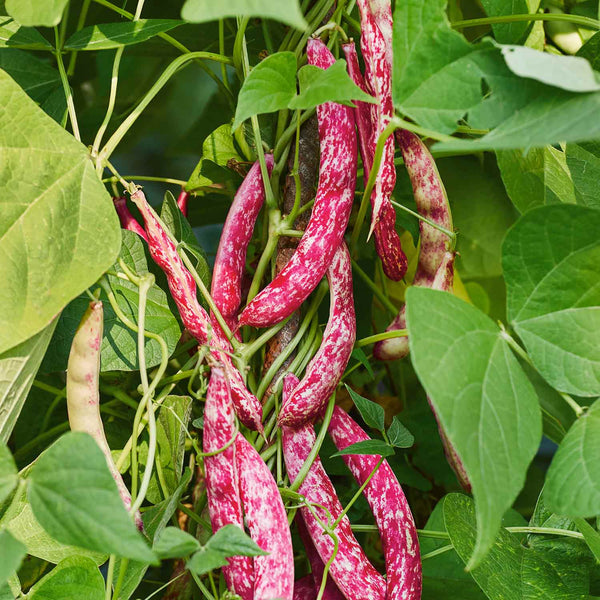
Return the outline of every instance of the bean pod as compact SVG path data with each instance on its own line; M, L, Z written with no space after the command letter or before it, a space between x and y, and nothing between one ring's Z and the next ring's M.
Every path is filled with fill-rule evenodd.
M284 402L278 418L279 425L297 427L316 418L337 386L351 355L356 337L356 322L353 296L351 263L350 256L345 244L342 242L327 273L331 293L329 320L323 335L321 346L307 367L305 376Z
M265 556L257 556L254 560L254 600L292 600L294 588L294 566L291 536L286 513L277 485L269 469L253 446L240 434L235 440L235 458L240 484L240 490L246 522L250 535L260 548L270 553Z
M211 294L216 305L223 316L228 319L233 319L236 315L241 303L242 284L248 245L251 239L256 220L265 200L265 190L259 162L255 162L237 192L228 213L221 236L215 260L212 281ZM265 157L267 168L269 175L273 168L273 156L268 153Z
M235 459L235 445L230 445L227 449L212 456L205 456L204 463L206 478L206 487L209 513L213 532L228 524L232 524L244 529L243 513L240 493L238 472ZM226 446L236 433L235 422L229 387L223 368L219 365L213 365L211 372L204 411L203 452L216 452ZM238 556L228 558L228 565L222 569L229 590L237 594L244 600L253 600L254 576L254 566L252 557Z
M121 498L127 510L131 507L131 496L113 460L106 438L100 412L99 376L100 370L100 350L103 334L103 306L101 301L91 301L83 317L72 341L67 370L67 380L66 384L68 417L71 430L87 433L92 436L103 453L108 467L117 486ZM137 528L143 531L143 525L140 514L136 513L135 519Z
M113 202L120 221L121 228L127 230L131 231L139 235L143 239L147 241L146 233L144 230L131 213L127 206L125 197L113 197Z
M274 279L245 307L240 316L240 324L258 327L268 327L291 315L313 291L327 271L340 244L347 226L353 201L356 181L357 146L352 108L335 103L329 102L317 107L321 148L319 184L310 220L294 254L288 263ZM307 50L308 62L325 70L336 61L321 39L309 39Z
M386 579L387 585L386 600L417 600L421 598L422 577L418 538L413 517L401 487L387 461L383 461L363 491L373 513L380 532L386 563ZM339 451L353 444L371 439L356 422L340 408L336 406L328 430ZM380 457L371 455L344 455L343 459L359 485L363 484L375 468Z

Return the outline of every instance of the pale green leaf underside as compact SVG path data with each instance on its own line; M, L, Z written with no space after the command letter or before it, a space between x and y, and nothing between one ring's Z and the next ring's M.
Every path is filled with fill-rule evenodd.
M93 283L114 261L119 251L120 237L118 220L110 199L98 177L86 149L39 108L6 73L0 72L0 184L2 215L0 222L0 278L3 283L0 293L0 353L29 338L46 326L69 301Z
M53 27L59 23L68 0L6 0L5 5L7 12L19 23L25 26L38 26Z

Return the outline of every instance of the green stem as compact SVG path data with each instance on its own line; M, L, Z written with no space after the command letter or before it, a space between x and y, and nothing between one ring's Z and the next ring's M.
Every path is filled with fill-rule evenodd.
M37 380L33 380L33 386L37 388L50 393L56 396L66 397L66 388L60 389L53 386Z
M484 25L520 22L539 21L556 21L569 22L589 29L596 30L600 30L600 21L595 19L583 16L571 14L545 13L538 13L536 14L523 14L496 16L474 19L456 21L450 25L455 29L459 29Z
M436 229L440 231L450 238L452 242L452 246L454 247L456 243L456 233L451 231L429 219L425 217L405 206L393 200L390 200L391 204L410 214L418 219L423 222Z
M146 181L161 182L174 185L185 186L187 182L182 180L172 178L160 177L156 176L138 175L124 175L120 177L115 176L103 178L102 181L104 183L108 183L116 181L120 181L121 178L125 180L135 180Z
M290 124L279 138L275 146L273 154L276 165L273 171L281 172L283 168L284 164L280 164L280 159L281 159L285 149L288 144L297 131L298 121L297 123L298 115L297 111ZM304 111L299 118L301 125L313 115L316 109L309 109L311 110Z
M62 57L62 48L60 42L60 36L58 28L54 27L56 47L54 52L56 59L58 68L65 95L68 111L74 137L79 141L81 140L75 108L72 94Z
M381 290L371 279L363 269L358 264L353 258L352 261L352 268L366 284L376 297L391 314L395 316L398 312L398 309Z
M112 583L114 575L115 564L116 560L116 555L111 554L109 558L107 573L106 581L105 594L105 600L111 600L112 596Z
M76 32L78 32L84 27L91 0L83 0L81 9L76 27ZM67 74L70 78L74 74L78 51L73 51L71 54L67 71Z
M277 230L279 221L277 215L279 215L279 211L273 211L269 219L269 227L270 231L268 240L264 250L261 256L251 283L247 299L248 303L257 295L263 278L273 256L277 248L278 238ZM278 221L274 225L273 221Z
M99 154L99 160L102 162L110 158L111 154L144 110L167 83L172 76L191 61L197 59L205 59L212 60L219 63L231 64L231 59L225 56L209 52L199 51L197 52L190 52L178 57L171 62L154 84L110 138Z
M289 489L295 492L300 488L314 462L317 457L323 442L329 426L335 405L335 392L331 397L328 404L319 433L316 439L315 443L297 475L292 483L290 484Z
M251 357L285 326L291 317L291 316L269 328L253 341L242 347L238 352L238 353L245 362L248 362Z
M548 535L554 535L579 539L585 539L583 535L580 532L556 528L534 527L526 526L524 527L508 527L506 528L509 532L514 533L539 534Z
M454 548L452 544L448 544L448 545L443 546L425 554L421 555L421 559L422 561L439 555L447 552L451 550Z
M366 337L356 341L354 347L357 348L361 348L368 345L374 344L380 341L400 337L405 337L408 335L408 331L405 329L396 330L388 331Z
M114 587L114 591L113 596L118 599L120 595L121 589L125 579L125 576L127 572L127 568L129 564L129 559L123 557L121 560L117 581Z
M214 596L211 593L201 581L198 575L192 571L191 570L189 571L196 584L200 590L208 600L216 600Z

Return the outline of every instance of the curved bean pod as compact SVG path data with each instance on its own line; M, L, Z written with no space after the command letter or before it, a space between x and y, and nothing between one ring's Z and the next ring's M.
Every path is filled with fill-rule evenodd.
M274 279L245 307L240 316L239 324L260 327L271 326L292 314L311 293L325 274L342 239L347 226L353 201L356 179L357 147L352 108L340 104L328 102L317 107L321 148L319 184L310 220L294 254L288 263ZM335 62L335 58L320 39L309 39L307 50L308 62L325 70Z
M138 207L144 219L150 254L158 266L165 272L170 292L177 305L184 326L200 344L208 344L214 357L224 365L231 389L236 413L243 424L250 428L262 431L262 407L256 397L247 390L240 372L236 369L227 353L231 350L231 346L220 327L212 327L210 317L198 302L195 282L190 272L186 269L174 243L164 230L151 209L142 191L138 190L130 197Z
M338 552L329 569L329 573L340 590L348 600L385 600L386 586L384 579L375 569L358 543L352 531L349 519L345 515L335 530L338 540ZM337 519L343 510L334 488L317 456L298 491L310 502L325 507L330 514L333 520ZM283 448L286 467L290 479L294 479L298 474L315 443L316 436L312 425L306 425L299 429L283 428ZM333 554L334 543L330 536L324 534L322 527L308 507L302 507L300 511L304 519L311 538L323 562L327 562ZM318 506L314 506L313 510L321 521L326 523L328 519L327 512Z
M204 461L206 477L206 487L210 519L213 532L228 524L234 524L244 529L243 513L240 494L238 473L235 458L235 445L231 445L223 451L213 456L205 456ZM215 452L225 446L235 434L235 423L229 387L223 368L219 364L212 367L204 411L203 452ZM229 590L239 595L244 600L253 600L254 574L253 558L244 556L236 556L227 559L229 564L222 570Z
M183 216L187 218L188 210L188 205L189 193L184 189L182 189L177 199L177 204Z
M227 318L235 317L241 303L242 278L244 273L248 245L251 239L256 220L265 200L265 190L259 162L257 160L251 168L237 192L228 213L221 236L215 260L212 281L211 294L222 315ZM274 163L272 154L265 154L265 159L269 175L272 171Z
M308 574L294 582L293 600L316 600L317 596L317 592L315 590L314 580L312 574Z
M87 433L92 436L103 453L108 467L115 482L124 505L128 511L131 506L131 496L113 460L106 438L100 412L99 376L100 370L100 350L103 333L103 306L101 301L91 301L74 336L68 360L66 389L68 418L71 430ZM139 511L135 516L136 527L143 532L143 524Z
M240 433L235 440L235 458L240 484L240 492L245 515L245 520L252 538L258 545L270 555L254 557L254 600L292 600L294 589L294 566L291 536L285 509L275 481L269 469L256 450Z
M137 233L143 239L147 242L147 236L145 231L133 216L127 207L125 197L113 197L113 202L121 224L121 228Z
M293 427L297 427L316 418L337 386L351 355L356 336L356 321L353 297L351 259L346 245L342 241L327 272L331 297L329 319L325 330L320 348L307 367L305 376L283 403L278 419L279 424Z
M387 461L383 461L363 491L373 513L380 532L386 563L386 579L387 585L386 600L417 600L421 598L422 578L418 538L415 523L409 506L401 487ZM337 448L341 450L352 444L370 439L358 424L340 408L336 406L328 430ZM363 484L375 468L380 457L371 455L344 455L343 459L359 485Z

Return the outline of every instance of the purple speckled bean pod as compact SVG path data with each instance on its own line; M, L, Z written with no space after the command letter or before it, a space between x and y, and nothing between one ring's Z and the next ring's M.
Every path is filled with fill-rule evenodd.
M244 529L243 514L235 455L235 445L231 445L223 451L213 456L205 456L204 461L206 477L206 487L209 513L213 532L228 524L232 524ZM219 365L213 365L211 372L204 411L203 448L204 452L215 452L225 446L235 434L235 422L229 387L223 368ZM237 556L228 558L228 566L223 567L223 574L229 590L238 594L244 600L253 600L254 576L254 563L251 557Z
M297 427L316 418L337 386L349 361L356 338L356 321L353 297L351 259L346 245L342 241L327 272L331 295L329 319L325 330L320 348L307 367L305 376L283 403L278 419L279 424L293 427Z
M293 600L317 600L317 593L315 590L314 580L312 574L308 574L294 582Z
M336 528L335 533L339 541L338 552L328 572L340 590L348 600L385 600L386 586L384 578L377 572L358 543L352 531L349 519L345 515ZM326 507L334 521L338 518L343 509L333 486L317 456L304 481L298 490L308 501ZM311 424L298 429L283 427L283 449L287 471L291 481L297 476L305 461L316 442L316 435ZM302 507L300 511L303 517L312 540L323 562L327 562L333 554L334 543L330 536L324 534L322 527L307 507ZM316 505L313 509L320 520L326 523L329 515Z
M240 433L235 441L235 457L240 485L240 491L246 522L250 535L260 548L267 551L269 555L254 557L254 600L292 600L294 585L294 566L292 542L286 512L274 478L269 469L256 450Z
M410 177L418 212L423 216L450 231L453 229L451 213L446 193L434 160L426 146L418 136L406 130L396 131L396 139L402 152L405 164ZM444 257L450 240L446 234L420 220L420 240L419 261L412 285L431 287ZM385 340L377 343L374 348L374 356L380 360L394 360L407 356L409 351L408 339L404 337ZM406 328L405 311L404 305L386 332Z
M356 179L357 149L354 116L351 107L329 102L317 107L317 113L321 148L319 184L310 220L294 254L288 263L274 279L245 307L240 316L240 324L258 327L267 327L277 323L293 313L312 292L325 274L342 239L348 223L353 201ZM308 62L323 69L330 67L336 60L320 39L309 39L307 48Z
M295 521L311 567L311 578L314 591L312 598L316 599L321 585L324 571L324 564L313 543L303 518L301 514L297 514ZM343 600L344 597L329 574L328 575L323 595L321 600Z
M417 531L410 508L400 485L387 461L383 461L363 491L375 518L381 537L386 564L387 600L417 600L421 598L422 579L420 555ZM337 448L341 450L352 444L370 439L358 424L340 408L336 406L328 430ZM364 483L377 465L380 457L372 455L347 455L342 457L359 485Z
M256 397L247 390L240 372L236 369L227 353L231 351L231 345L224 335L220 327L212 327L209 315L200 305L197 298L195 281L178 254L176 246L164 230L151 209L142 191L140 189L131 196L132 200L138 207L144 219L150 254L158 266L165 272L170 292L178 308L184 326L200 344L209 344L212 353L216 359L224 365L231 389L235 410L242 423L250 428L262 431L262 407Z
M386 28L391 24L391 11L387 20L387 8L381 2L374 6L370 0L357 0L361 21L361 48L365 64L365 82L367 90L380 102L371 109L372 129L368 166L364 171L367 178L372 165L377 139L383 131L394 114L394 109L391 91L391 46L380 28L380 24ZM395 281L401 280L405 275L408 263L395 227L396 214L390 200L396 181L396 172L394 164L394 140L390 135L385 144L380 167L371 197L372 211L371 231L374 233L376 250L381 259L383 268L387 277ZM356 69L348 70L356 83L360 85Z
M72 431L85 432L92 436L103 453L108 467L115 482L124 505L128 511L131 507L131 496L113 460L106 438L100 412L99 376L100 370L100 351L103 334L103 306L101 301L91 301L74 336L68 361L66 386L68 419ZM143 532L143 524L139 511L135 516L135 523L139 530Z
M113 197L113 202L120 221L121 228L131 231L139 235L143 239L147 242L147 236L145 231L133 216L127 207L126 201L126 197Z
M265 190L259 162L257 160L251 168L237 192L228 213L221 236L215 260L212 281L211 294L216 305L224 317L229 319L235 317L242 301L242 280L246 261L247 249L252 236L256 220L265 200ZM265 160L269 175L272 171L274 163L272 154L265 154Z

